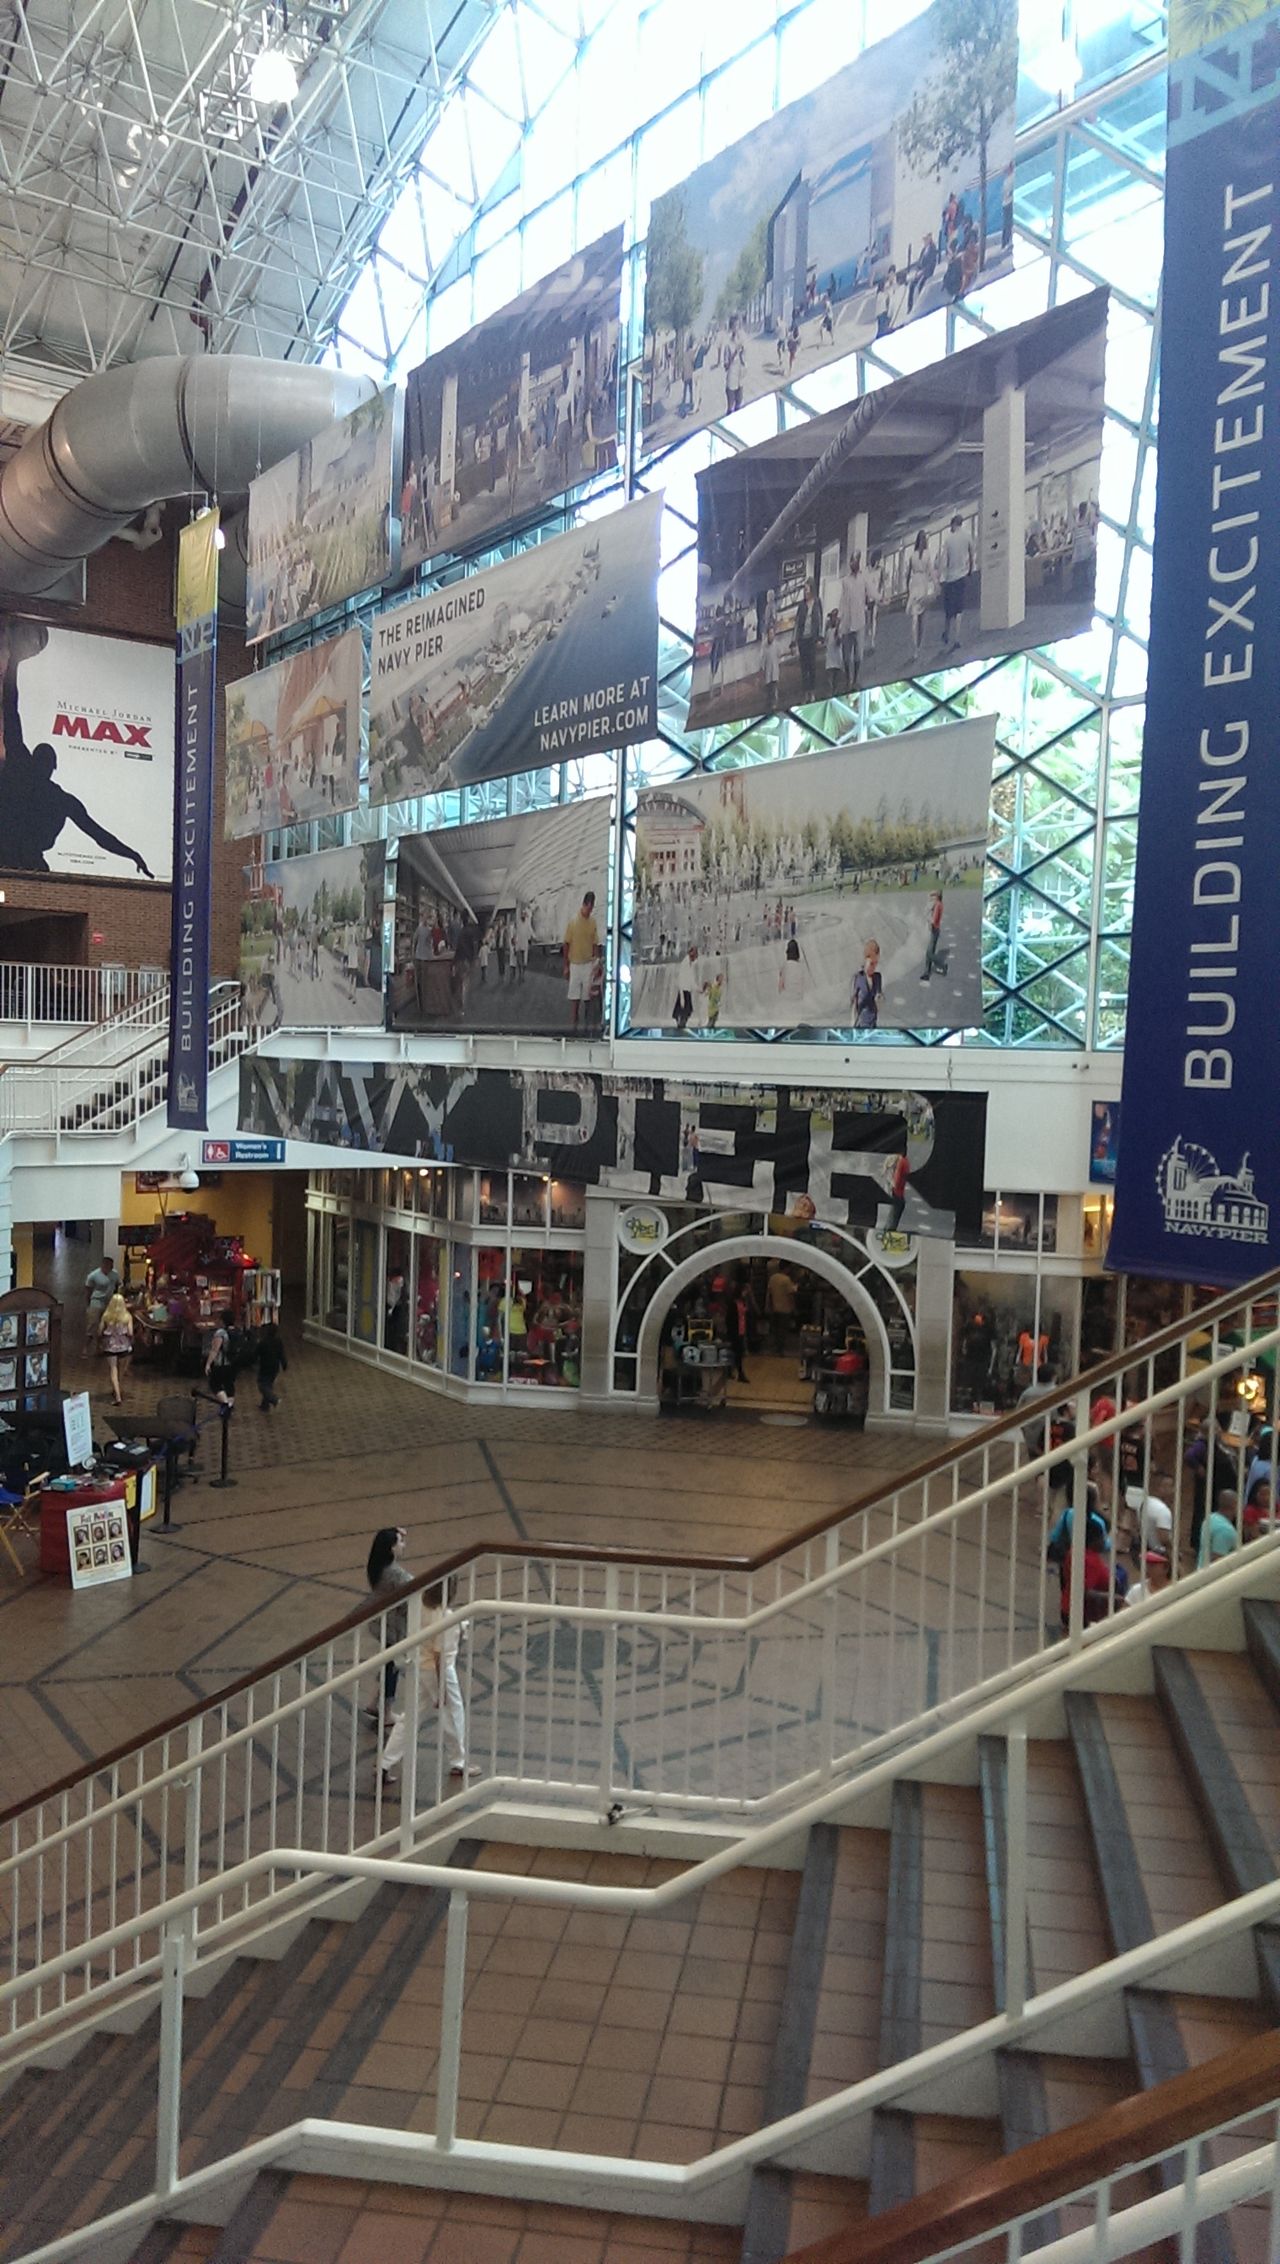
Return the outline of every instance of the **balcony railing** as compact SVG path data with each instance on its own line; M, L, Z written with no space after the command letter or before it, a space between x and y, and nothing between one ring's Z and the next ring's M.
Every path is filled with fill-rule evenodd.
M166 986L168 978L163 967L87 966L0 961L0 1024L17 1023L28 1025L90 1025L107 1020Z

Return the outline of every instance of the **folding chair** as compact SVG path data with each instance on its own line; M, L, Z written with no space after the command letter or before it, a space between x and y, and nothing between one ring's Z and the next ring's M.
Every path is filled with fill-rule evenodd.
M37 1538L39 1533L39 1510L41 1491L48 1478L47 1470L28 1480L24 1493L20 1496L0 1488L0 1540L7 1551L20 1578L25 1576L25 1568L14 1546L13 1536L28 1539Z

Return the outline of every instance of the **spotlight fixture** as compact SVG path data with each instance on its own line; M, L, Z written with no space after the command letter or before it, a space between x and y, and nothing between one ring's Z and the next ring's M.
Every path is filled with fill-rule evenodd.
M296 98L300 88L295 63L285 48L268 43L262 47L252 62L249 77L249 93L252 100L263 107L275 108L291 104Z

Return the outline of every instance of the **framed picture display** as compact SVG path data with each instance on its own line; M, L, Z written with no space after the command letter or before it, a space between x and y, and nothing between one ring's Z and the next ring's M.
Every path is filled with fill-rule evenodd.
M25 1357L24 1380L27 1390L42 1389L47 1387L49 1379L49 1358L47 1350L27 1351Z
M0 1349L16 1347L19 1341L19 1315L15 1312L0 1312Z
M131 1577L132 1569L129 1550L125 1504L121 1501L109 1502L70 1509L67 1513L68 1554L73 1588L92 1587Z
M10 1356L0 1356L0 1393L14 1392L17 1384L17 1360Z
M34 1309L27 1312L25 1316L25 1341L28 1346L36 1345L47 1346L49 1339L49 1314L47 1310Z

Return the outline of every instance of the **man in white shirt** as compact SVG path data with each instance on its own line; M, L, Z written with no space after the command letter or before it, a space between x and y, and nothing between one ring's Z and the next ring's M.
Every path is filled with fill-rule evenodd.
M532 916L528 903L521 903L518 907L515 925L514 945L515 965L515 978L518 983L523 983L526 977L532 936Z
M962 514L953 512L948 530L942 536L938 559L938 572L944 607L943 650L959 648L966 582L974 567L973 549L968 535L964 532Z
M842 663L847 689L851 691L857 687L864 645L870 587L860 551L849 554L840 586L840 624Z
M1172 1554L1173 1514L1169 1506L1150 1493L1142 1495L1139 1512L1140 1544L1143 1554L1157 1553L1167 1557Z

